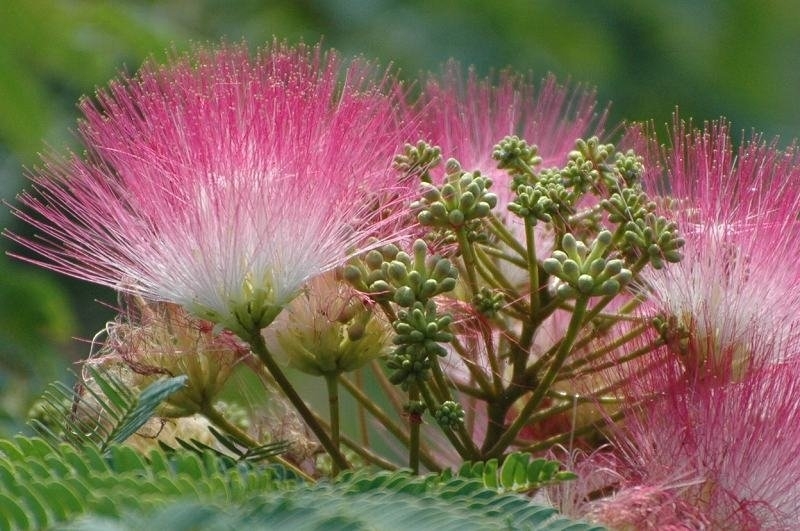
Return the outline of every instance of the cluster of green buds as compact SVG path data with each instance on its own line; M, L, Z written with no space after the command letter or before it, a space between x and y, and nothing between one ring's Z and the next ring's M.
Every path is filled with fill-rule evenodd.
M641 188L637 186L624 188L614 193L608 198L601 201L600 205L608 214L608 218L611 223L622 224L644 218L656 209L656 205Z
M446 173L444 185L438 186L430 183L422 182L422 190L421 199L412 203L410 208L417 213L417 219L421 225L439 228L459 229L472 221L488 216L497 203L498 199L496 195L488 190L493 186L491 179L482 175L478 171L466 173L456 159L448 159L445 168Z
M565 185L575 190L577 194L581 195L598 186L602 182L611 185L616 185L616 177L613 166L609 162L610 157L614 154L615 149L613 144L602 144L597 137L592 137L587 140L582 139L576 140L576 149L569 153L567 165L561 172Z
M493 147L492 158L498 162L498 168L505 170L514 178L514 188L519 184L535 174L535 168L541 164L542 159L538 154L538 147L535 145L530 145L524 140L515 135L506 137Z
M392 167L408 176L415 176L422 182L431 183L430 170L440 164L441 160L441 149L437 146L432 146L421 140L416 144L405 144L403 153L395 156Z
M473 303L474 308L481 314L491 318L495 316L504 305L506 300L506 296L502 291L482 286L474 298Z
M517 216L534 224L540 221L547 223L562 221L575 211L573 207L576 199L575 193L566 186L560 170L550 169L541 172L532 183L519 183L515 188L516 197L508 204L508 210Z
M645 170L642 157L638 155L632 150L629 150L625 153L616 153L615 166L617 173L621 176L623 183L626 187L630 187L640 183Z
M512 177L511 188L515 195L507 207L511 213L531 224L542 222L554 224L559 234L569 230L569 222L576 213L576 206L581 198L590 191L605 193L609 190L623 190L636 186L644 171L641 157L630 151L624 154L615 152L613 144L602 144L597 137L577 140L575 149L569 153L567 164L562 168L548 168L537 172L535 168L542 160L537 154L537 148L513 135L505 138L494 147L493 158L498 161L498 167L507 171ZM596 210L589 210L578 217L583 226L594 227L594 231L600 230L600 219ZM624 221L632 219L628 215Z
M431 365L437 356L445 356L447 352L440 344L451 341L454 337L447 330L453 318L447 314L439 314L433 297L456 288L458 271L449 259L430 254L427 245L423 240L419 239L414 242L411 255L392 246L369 252L363 259L349 264L344 273L345 278L357 289L383 304L393 303L400 307L392 326L396 334L392 341L396 345L387 362L388 367L394 371L390 377L391 381L406 388L412 382L425 380L429 377Z
M621 252L633 262L643 257L656 269L664 268L665 262L675 263L681 260L680 250L684 244L684 240L679 237L677 224L655 213L656 205L641 188L638 184L632 184L614 193L600 202L601 208L607 212L609 221L620 225L624 237L620 245ZM625 166L636 165L628 160ZM634 168L633 172L640 171Z
M379 250L370 251L361 261L354 261L345 268L344 276L347 281L358 290L367 294L379 302L392 302L404 308L409 308L417 302L426 303L431 297L455 289L458 271L449 259L434 255L429 257L427 244L423 240L417 239L412 248L413 256L399 250L395 245L388 245Z
M458 403L454 401L449 400L442 403L434 412L434 418L441 427L445 429L450 429L464 422L465 412L462 406Z
M431 364L435 362L437 356L445 357L448 353L440 343L447 343L453 340L453 335L447 330L453 318L448 314L441 315L437 313L436 304L430 300L425 305L417 301L410 309L398 311L398 318L392 325L396 333L393 342L397 346L387 362L387 366L394 371L389 377L392 383L401 385L405 390L412 382L423 382L430 377Z
M558 286L557 291L558 296L564 299L580 296L613 296L619 293L623 285L630 281L632 275L631 271L623 267L625 263L620 259L607 257L607 252L612 242L612 233L605 230L600 232L589 248L570 233L563 235L561 244L562 250L553 251L553 256L543 261L543 268L547 273L560 279L563 283Z
M653 213L647 213L646 215L625 224L624 242L622 246L624 253L636 256L645 256L654 269L661 269L665 266L665 262L676 263L682 259L681 249L685 243L678 233L677 224Z

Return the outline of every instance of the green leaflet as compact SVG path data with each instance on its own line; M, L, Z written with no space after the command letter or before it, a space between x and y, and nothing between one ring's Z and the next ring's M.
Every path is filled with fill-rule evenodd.
M53 445L66 441L77 447L90 444L104 451L112 444L123 442L143 426L155 413L164 400L184 386L187 378L183 376L161 379L148 386L137 396L112 375L98 369L90 368L91 377L98 389L86 385L83 396L60 382L51 383L39 400L40 418L31 419L30 424L39 435Z
M534 458L528 453L518 452L507 455L501 467L497 459L492 459L485 462L465 463L458 472L459 477L481 479L486 487L501 492L531 492L549 484L575 479L576 475L571 472L561 470L561 464L557 461L553 461L542 458Z

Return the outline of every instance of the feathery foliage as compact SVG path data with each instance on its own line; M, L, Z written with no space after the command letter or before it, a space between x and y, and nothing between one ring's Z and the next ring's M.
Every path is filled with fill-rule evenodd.
M293 478L281 466L264 466L241 462L211 453L153 450L145 456L125 446L111 445L106 456L91 445L80 449L63 443L57 449L41 438L18 438L0 441L0 504L5 508L0 515L0 528L23 529L55 528L68 529L137 529L148 528L191 529L227 529L248 527L254 529L406 529L410 521L422 528L455 529L509 529L599 531L604 528L559 517L554 508L534 503L524 496L487 489L479 479L441 475L418 477L405 472L375 472L371 470L344 473L334 481L311 485Z

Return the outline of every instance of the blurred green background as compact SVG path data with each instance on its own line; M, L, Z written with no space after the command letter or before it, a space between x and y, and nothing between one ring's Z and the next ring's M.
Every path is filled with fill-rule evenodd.
M552 71L561 79L596 87L601 105L612 100L611 124L626 120L654 120L656 124L668 123L676 105L683 116L702 121L724 116L732 120L736 129L763 131L768 138L780 134L787 145L800 131L800 3L787 0L698 1L694 0L563 1L556 0L454 1L345 0L335 1L179 0L168 2L140 0L0 0L0 196L10 203L24 185L23 168L36 165L38 151L48 144L57 148L75 143L71 131L77 117L75 102L123 69L133 72L148 54L160 55L167 47L185 48L190 41L247 40L254 48L276 37L313 43L323 36L326 44L348 55L360 54L400 68L403 76L412 79L419 71L436 70L451 56L483 73L509 66L539 78ZM112 292L65 279L4 257L0 258L0 436L19 430L30 404L48 381L66 376L68 367L89 352L89 341L112 315L107 305L116 303ZM8 208L1 208L1 225L22 231L8 212ZM10 248L8 240L2 240L2 252Z

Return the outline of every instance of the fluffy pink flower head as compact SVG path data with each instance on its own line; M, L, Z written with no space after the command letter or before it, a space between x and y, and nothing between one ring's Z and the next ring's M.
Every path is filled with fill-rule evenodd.
M676 124L672 149L648 162L647 168L665 168L665 172L653 171L646 178L649 191L674 199L669 208L669 216L676 221L685 243L682 262L660 270L646 270L642 277L653 299L647 310L665 316L673 336L689 335L676 343L677 351L692 365L714 366L712 352L732 352L732 364L741 369L753 363L748 345L770 341L776 348L760 351L773 360L780 351L778 344L797 335L799 293L795 286L800 276L800 265L796 259L796 245L800 232L797 214L800 209L800 158L794 148L783 151L757 137L743 143L737 152L731 147L728 124L715 122L698 131L685 124Z
M382 214L375 206L380 195L396 197L391 158L405 140L391 92L397 92L391 81L360 59L346 64L333 53L324 53L319 46L293 48L276 41L253 58L244 45L197 49L190 54L174 57L163 67L150 60L134 77L123 76L80 105L84 117L78 129L87 155L46 155L43 167L32 173L33 192L22 193L16 215L34 227L40 235L32 240L10 233L9 237L39 254L27 260L63 273L152 299L180 303L194 314L246 335L268 324L309 278L337 266L380 228Z
M497 169L497 161L492 159L493 147L506 136L516 135L537 147L544 168L565 163L578 138L595 135L601 135L605 120L605 112L598 117L594 93L580 88L573 89L559 85L553 76L546 77L538 88L523 78L507 72L500 75L495 85L491 79L480 79L472 69L465 76L457 63L451 62L446 67L442 76L429 78L424 91L425 121L429 142L440 147L444 156L456 158L467 171L478 170L495 180L493 191L499 195L502 210L511 194L509 176L503 171Z
M791 529L800 517L800 380L800 366L796 359L748 371L738 382L687 378L685 372L675 364L666 363L657 370L633 378L628 390L636 394L651 388L664 390L627 417L624 424L612 427L615 444L628 461L627 482L630 488L650 488L682 482L684 486L674 492L676 499L698 509L715 529ZM609 523L629 509L623 499L615 499L602 512ZM660 504L656 498L651 503Z

